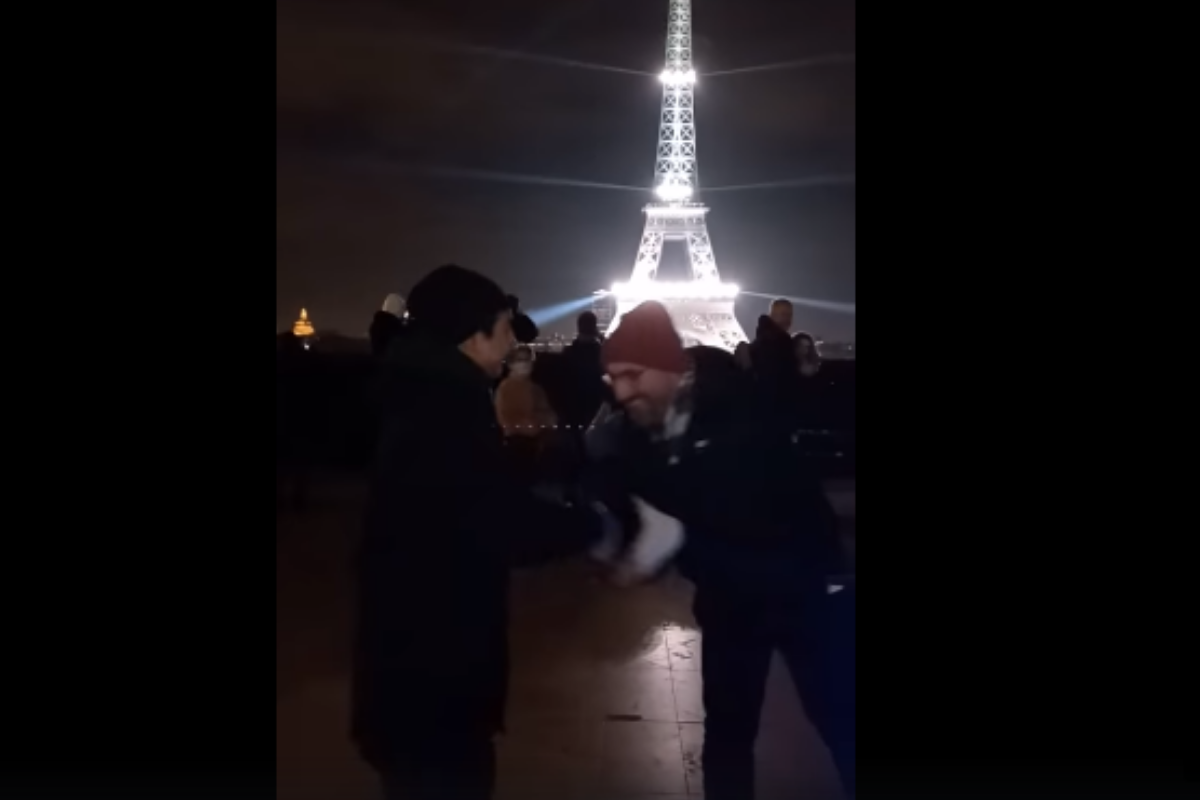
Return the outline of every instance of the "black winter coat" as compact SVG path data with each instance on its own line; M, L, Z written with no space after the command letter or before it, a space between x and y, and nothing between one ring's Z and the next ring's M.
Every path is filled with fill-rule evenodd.
M564 349L562 362L565 366L566 394L562 416L565 422L571 425L587 425L591 423L602 405L610 399L611 393L603 378L602 345L599 340L580 338Z
M438 741L489 736L502 728L507 678L507 610L510 567L584 550L599 533L600 521L592 511L536 499L509 471L486 375L454 347L437 344L419 335L407 335L391 343L376 396L384 409L376 467L365 519L365 535L358 558L359 603L354 653L353 736L366 760L376 764Z
M781 432L761 407L762 397L748 382L724 369L707 369L700 359L690 392L691 420L685 432L675 440L656 441L617 412L594 431L588 447L593 456L591 478L594 491L627 522L629 510L624 498L635 494L683 523L688 538L678 560L682 571L697 584L725 584L752 589L782 587L803 577L818 578L840 569L835 517L817 477L804 465L786 432Z
M793 406L798 370L791 338L765 316L760 318L756 339L750 346L752 369L757 394L756 405L762 413L766 414L780 432L789 432L793 429L794 415Z

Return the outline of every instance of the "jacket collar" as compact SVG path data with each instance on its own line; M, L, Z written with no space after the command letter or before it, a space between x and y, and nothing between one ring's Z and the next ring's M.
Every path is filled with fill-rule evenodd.
M694 375L689 371L683 377L673 402L668 410L662 429L656 432L653 438L657 440L670 442L682 438L686 433L690 424L693 414L694 390Z
M406 372L415 372L451 380L481 389L490 389L490 379L479 366L455 346L420 334L396 338L386 354L386 364Z

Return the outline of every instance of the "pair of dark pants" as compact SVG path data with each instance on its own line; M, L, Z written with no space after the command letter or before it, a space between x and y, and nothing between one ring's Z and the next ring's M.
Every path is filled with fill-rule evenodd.
M376 765L381 780L384 800L491 800L495 782L495 749L491 738L448 745L423 747L403 758Z
M749 586L732 587L697 584L693 611L702 634L702 673L705 710L704 785L706 800L754 800L754 749L772 652L779 649L808 716L829 750L849 798L855 795L855 701L854 592L849 585L831 594L823 581L812 581L804 588L775 594Z

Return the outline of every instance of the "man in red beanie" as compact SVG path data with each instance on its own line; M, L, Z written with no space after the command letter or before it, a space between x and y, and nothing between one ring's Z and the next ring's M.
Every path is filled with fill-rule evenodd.
M664 306L656 302L645 302L622 317L618 328L603 346L602 357L618 402L638 425L645 427L660 425L664 422L672 401L688 370L689 363L682 343Z
M827 577L840 571L835 518L817 479L805 472L789 440L762 410L761 397L732 371L704 366L713 362L689 358L664 306L647 301L622 317L603 349L603 359L619 410L593 430L588 440L593 479L606 504L627 521L641 518L649 536L668 526L648 520L642 502L682 524L686 535L678 558L679 570L695 584L694 613L703 641L702 677L705 708L704 791L707 800L752 800L754 796L754 747L771 654L780 650L812 722L828 746L848 794L853 797L855 759L853 617L853 589L830 593ZM628 547L618 574L638 573L641 538Z

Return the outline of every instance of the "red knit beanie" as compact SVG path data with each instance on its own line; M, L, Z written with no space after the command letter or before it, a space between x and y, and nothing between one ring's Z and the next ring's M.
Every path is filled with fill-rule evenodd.
M603 346L602 356L605 366L614 363L629 363L652 369L679 374L686 373L688 366L687 357L681 340L675 329L667 309L658 301L646 301L621 317L617 328L609 337Z

